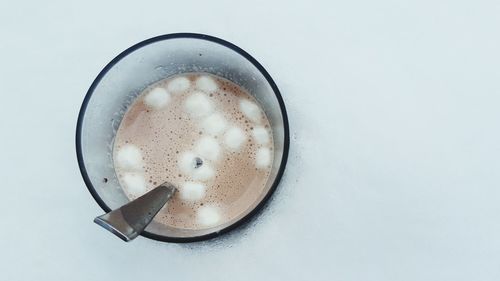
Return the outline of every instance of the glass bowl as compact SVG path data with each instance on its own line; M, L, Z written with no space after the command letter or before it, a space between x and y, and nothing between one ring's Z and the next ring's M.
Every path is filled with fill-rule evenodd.
M81 173L88 189L101 208L106 212L126 204L129 200L125 195L118 182L113 165L112 152L114 137L125 112L139 94L148 86L158 81L173 75L192 72L206 72L223 77L243 87L258 100L269 120L272 128L274 144L274 157L269 178L261 195L250 207L237 217L226 223L211 228L198 230L178 229L153 221L141 235L145 237L166 242L193 242L215 237L244 223L261 209L277 187L285 168L289 147L289 130L285 106L277 86L262 65L242 49L224 40L208 35L188 33L177 33L155 37L141 42L125 50L104 67L90 87L85 97L78 116L76 136L77 157Z

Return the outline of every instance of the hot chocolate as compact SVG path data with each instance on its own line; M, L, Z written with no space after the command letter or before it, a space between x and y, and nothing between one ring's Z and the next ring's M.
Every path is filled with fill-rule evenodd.
M270 124L260 105L246 90L226 79L206 73L187 73L162 80L145 89L129 108L124 116L116 135L113 152L116 174L125 193L130 199L135 199L156 186L166 181L173 183L179 191L156 216L155 220L172 227L187 229L195 229L208 228L228 222L244 212L258 200L262 193L268 180L273 158L273 142Z

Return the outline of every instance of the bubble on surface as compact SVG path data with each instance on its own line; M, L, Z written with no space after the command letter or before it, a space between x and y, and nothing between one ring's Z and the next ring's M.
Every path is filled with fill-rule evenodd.
M201 92L196 92L187 97L184 103L184 108L189 115L196 118L203 117L209 115L214 109L212 102L207 96L207 95Z

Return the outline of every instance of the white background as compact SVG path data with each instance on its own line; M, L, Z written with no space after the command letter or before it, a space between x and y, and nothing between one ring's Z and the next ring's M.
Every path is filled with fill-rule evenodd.
M93 1L0 1L0 169L2 185L0 245L0 280L339 280L344 281L431 280L500 280L500 5L498 1L421 0L417 1L245 1ZM265 66L280 88L289 111L292 139L289 164L279 189L266 209L253 223L222 238L195 244L168 244L141 238L127 244L92 223L93 217L102 213L83 184L76 161L74 139L77 114L85 93L98 72L117 54L137 42L156 35L183 31L206 33L229 40L249 52Z

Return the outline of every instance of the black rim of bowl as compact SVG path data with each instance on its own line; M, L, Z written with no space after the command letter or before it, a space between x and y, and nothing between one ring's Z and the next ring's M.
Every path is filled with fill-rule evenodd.
M145 46L159 41L182 38L200 39L216 43L226 47L236 52L252 63L262 74L272 88L275 95L278 101L283 118L284 136L283 157L276 177L271 187L267 193L254 209L242 218L230 225L220 230L203 235L191 237L170 237L156 234L144 231L141 236L160 241L166 242L183 243L200 241L214 238L230 231L244 224L261 210L277 188L284 172L287 161L289 149L289 128L288 119L285 106L279 90L277 86L269 74L259 62L244 50L229 42L219 38L203 34L191 33L174 33L154 37L135 44L124 51L117 56L102 69L89 88L83 101L78 117L76 132L76 150L78 162L81 174L88 189L91 194L100 207L106 212L112 211L100 197L94 187L87 173L84 162L81 143L81 137L83 120L88 103L95 89L101 80L112 67L123 58L135 51Z

